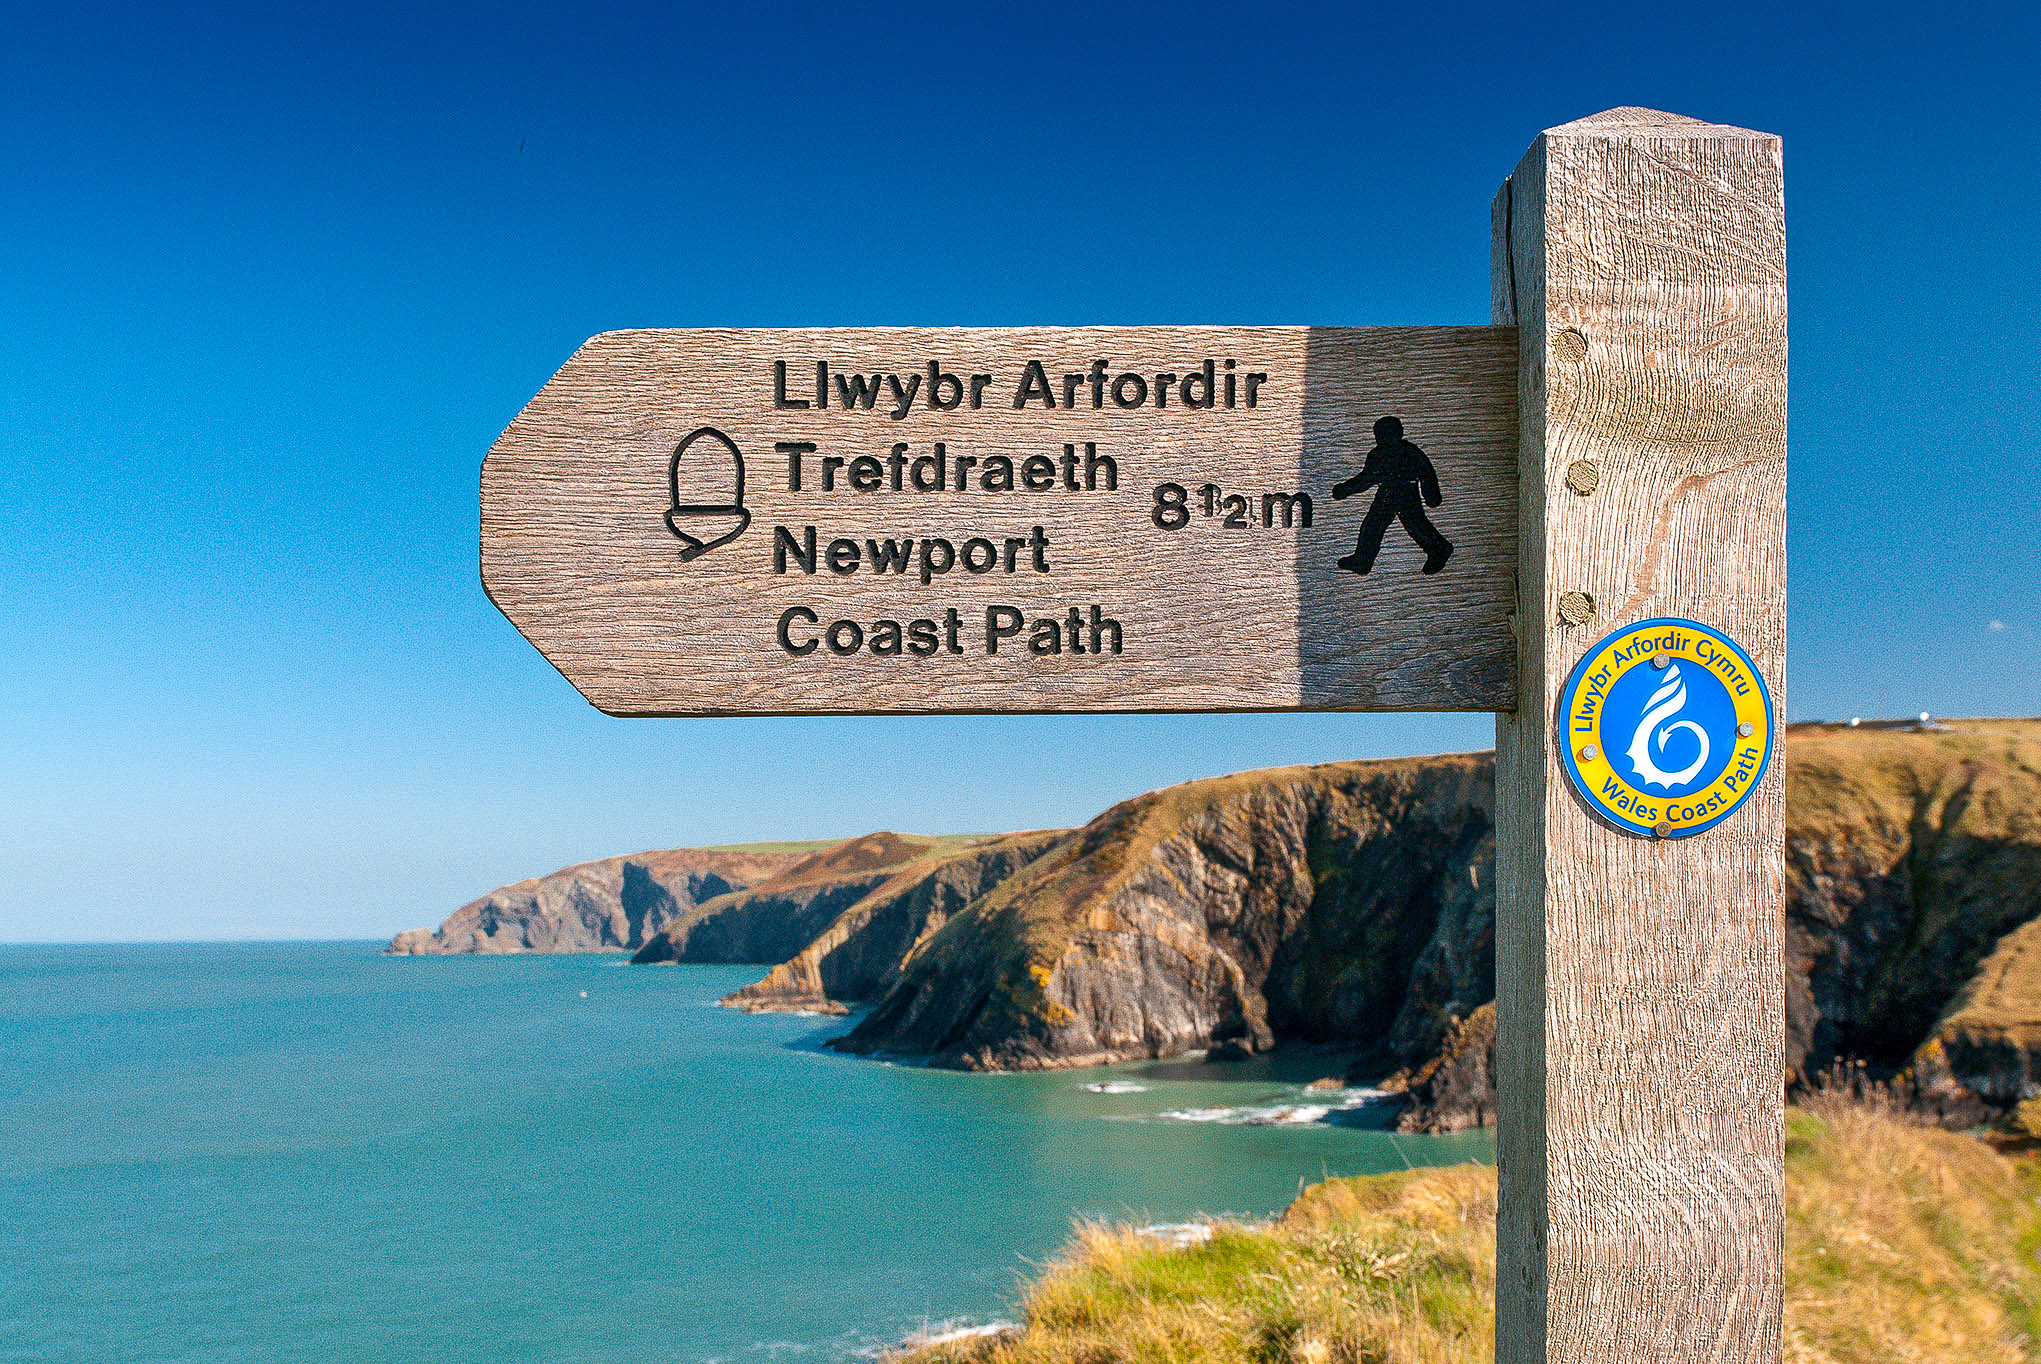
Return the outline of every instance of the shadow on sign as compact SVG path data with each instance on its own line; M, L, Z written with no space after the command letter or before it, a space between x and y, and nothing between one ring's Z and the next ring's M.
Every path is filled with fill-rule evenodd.
M1299 483L1313 498L1314 534L1298 536L1298 644L1303 706L1357 709L1434 708L1441 688L1479 710L1514 705L1514 646L1510 625L1516 557L1516 397L1514 333L1498 328L1312 328L1307 335Z

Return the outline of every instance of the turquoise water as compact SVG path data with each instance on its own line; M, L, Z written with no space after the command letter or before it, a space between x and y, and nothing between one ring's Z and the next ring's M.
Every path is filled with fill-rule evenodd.
M616 957L381 958L371 943L0 948L0 1361L389 1361L653 1364L856 1356L935 1323L1000 1318L1026 1268L1061 1243L1074 1216L1177 1222L1200 1213L1268 1214L1321 1175L1493 1157L1488 1137L1392 1138L1373 1109L1338 1116L1361 1125L1240 1126L1216 1119L1296 1101L1299 1083L1332 1064L1309 1056L1251 1068L1178 1063L1035 1075L974 1076L846 1059L816 1049L843 1021L737 1014L712 1002L760 973L752 967L625 968ZM1140 1092L1093 1094L1080 1086L1107 1080L1145 1085Z

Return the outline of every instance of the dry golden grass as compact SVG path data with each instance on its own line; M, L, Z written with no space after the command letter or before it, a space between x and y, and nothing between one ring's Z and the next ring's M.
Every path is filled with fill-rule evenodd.
M2033 920L2005 935L1982 964L1973 980L1965 987L1938 1030L1938 1034L1991 1037L2020 1048L2041 1047L2041 919Z
M1485 1364L1492 1359L1495 1179L1488 1167L1463 1166L1333 1181L1307 1189L1279 1220L1264 1227L1216 1222L1209 1241L1179 1249L1125 1227L1081 1226L1062 1256L1025 1292L1020 1331L1001 1337L925 1346L907 1353L913 1364L1263 1364ZM2041 1358L2040 1176L2031 1157L2008 1158L1974 1138L1911 1125L1877 1099L1846 1101L1833 1093L1789 1114L1785 1358L1791 1364L1871 1364L1876 1361L1996 1364Z
M1368 1360L1439 1364L1486 1357L1493 1276L1494 1179L1489 1169L1466 1167L1325 1183L1307 1191L1278 1224L1266 1229L1219 1222L1206 1242L1180 1249L1124 1228L1082 1225L1065 1255L1031 1290L1027 1302L1028 1329L1018 1338L922 1351L920 1360L1043 1361L1250 1361L1294 1358L1316 1364Z
M1942 1361L1955 1364L2034 1360L2041 1337L2041 1280L2034 1253L2041 1245L2041 1216L2034 1199L2041 1186L2032 1158L2007 1158L1973 1137L1910 1124L1880 1105L1817 1097L1790 1117L1787 1154L1788 1290L1784 1354L1790 1364L1854 1364L1858 1361Z

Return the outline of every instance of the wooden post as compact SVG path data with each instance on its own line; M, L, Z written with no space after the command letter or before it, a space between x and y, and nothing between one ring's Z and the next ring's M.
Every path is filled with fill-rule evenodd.
M1547 131L1533 145L1494 201L1494 320L1520 328L1519 710L1498 717L1498 1063L1501 1187L1496 1352L1499 1361L1776 1361L1781 1357L1783 764L1775 763L1736 815L1691 838L1642 838L1594 817L1570 787L1555 747L1555 704L1570 670L1594 641L1627 624L1656 617L1688 617L1724 631L1746 647L1782 711L1785 642L1786 312L1781 145L1770 135L1627 107Z

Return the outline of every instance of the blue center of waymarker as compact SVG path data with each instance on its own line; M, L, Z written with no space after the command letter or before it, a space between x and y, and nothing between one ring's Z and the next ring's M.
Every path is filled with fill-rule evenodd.
M1692 660L1677 660L1663 670L1648 665L1630 669L1613 684L1600 716L1597 739L1617 773L1639 792L1677 799L1708 787L1724 772L1736 748L1737 717L1733 700L1721 680Z

